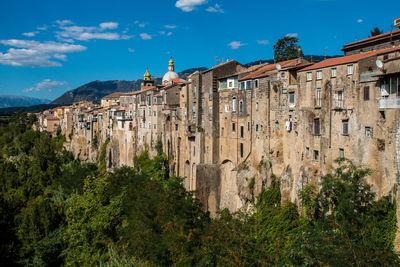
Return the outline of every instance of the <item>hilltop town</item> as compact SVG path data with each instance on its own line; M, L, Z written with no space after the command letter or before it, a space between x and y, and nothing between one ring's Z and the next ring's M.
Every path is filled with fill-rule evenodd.
M213 214L225 208L233 211L250 206L251 199L270 183L273 175L281 178L280 188L283 201L298 202L298 192L308 183L318 185L320 177L328 173L336 158L347 158L374 171L367 179L379 198L397 191L400 169L400 29L344 45L342 49L344 56L313 63L299 57L282 62L258 64L247 68L235 60L226 61L207 70L194 72L185 79L180 79L175 72L175 62L171 59L161 84L156 84L147 69L144 75L140 90L126 93L116 92L102 98L100 104L85 101L44 111L38 114L37 129L55 134L59 131L66 136L65 147L81 160L97 162L101 149L106 149L106 161L108 169L134 164L134 157L146 150L152 156L157 155L157 145L161 144L169 160L170 172L185 178L184 183L187 190L195 191L205 208Z

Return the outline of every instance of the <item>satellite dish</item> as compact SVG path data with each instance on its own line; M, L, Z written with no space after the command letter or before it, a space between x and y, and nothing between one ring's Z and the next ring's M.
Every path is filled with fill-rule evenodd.
M277 64L276 67L277 70L281 70L281 65Z
M380 69L384 68L383 67L383 62L380 60L376 60L376 66Z

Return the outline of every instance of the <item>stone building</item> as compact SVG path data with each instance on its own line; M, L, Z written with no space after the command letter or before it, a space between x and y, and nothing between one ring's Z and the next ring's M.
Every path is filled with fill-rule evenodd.
M374 170L368 178L379 197L397 190L400 167L400 46L397 42L398 30L343 46L345 56L329 59L313 64L301 58L293 59L273 64L260 64L247 68L235 60L225 62L201 72L197 71L188 76L186 80L179 79L174 71L174 61L170 60L162 84L155 84L147 68L139 91L127 93L115 93L103 98L100 106L88 103L64 107L61 116L62 131L71 136L66 146L83 160L96 161L101 145L110 140L107 150L107 165L109 169L125 165L133 166L135 157L147 149L150 156L155 156L157 141L162 142L164 152L168 155L171 173L185 177L184 184L187 189L195 191L205 208L215 215L222 209L227 208L232 211L249 208L262 188L269 185L273 176L280 177L282 201L298 201L298 193L306 183L318 184L321 177L329 172L335 159L344 157Z

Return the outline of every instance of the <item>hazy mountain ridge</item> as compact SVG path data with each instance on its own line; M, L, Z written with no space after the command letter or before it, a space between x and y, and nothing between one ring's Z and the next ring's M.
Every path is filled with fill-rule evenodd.
M123 80L99 81L99 80L88 83L65 93L61 96L51 102L51 104L62 105L69 105L75 102L86 100L98 102L100 101L102 97L115 92L130 92L140 90L141 79L129 81ZM187 69L177 74L184 79L190 74L197 70L203 71L208 68L202 67ZM156 84L160 84L162 79L161 77L152 77Z
M33 105L47 104L51 102L51 100L46 99L42 99L24 96L8 95L0 95L0 108L20 107L35 106Z

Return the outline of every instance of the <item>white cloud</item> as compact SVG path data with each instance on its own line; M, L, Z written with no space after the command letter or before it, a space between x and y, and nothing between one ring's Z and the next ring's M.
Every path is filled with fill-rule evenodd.
M206 9L206 11L216 13L224 13L224 11L221 7L221 5L217 4L216 3L214 7L211 6Z
M69 25L70 24L75 24L70 20L56 20L56 23L61 26Z
M144 28L146 25L146 23L141 23L138 25L140 28Z
M289 33L285 36L288 37L298 37L298 33Z
M170 32L169 32L168 31L167 36L170 36L174 33Z
M270 44L270 41L268 40L257 40L257 43L260 45L265 45Z
M233 49L235 50L236 49L240 48L242 46L247 45L244 43L239 42L241 41L233 41L229 43L228 46L229 46Z
M22 35L29 37L33 37L40 32L36 31L33 31L35 32L30 32L22 33Z
M101 30L110 29L114 29L118 28L118 25L120 25L116 22L104 22L99 24Z
M48 42L42 42L30 40L21 40L11 39L9 40L0 40L0 44L13 47L8 49L6 53L0 53L0 64L6 65L17 66L44 67L52 67L61 66L60 62L53 59L66 60L66 56L63 54L69 53L80 52L86 50L86 46L46 41Z
M165 35L166 32L164 31L160 31L159 34L161 35Z
M48 29L48 26L47 25L43 25L45 26L37 27L38 30L43 31Z
M176 7L181 9L181 10L185 12L189 12L195 9L196 6L207 4L208 0L178 0L175 4Z
M131 48L128 48L128 52L133 53L135 52L135 50Z
M145 33L141 33L140 36L143 40L148 40L152 39L152 36L148 35L150 34Z
M171 25L164 25L165 28L170 29L175 29L176 27L176 25L175 25L169 24Z
M363 21L363 19L358 19L357 21L358 23L362 23Z
M34 86L23 90L25 92L30 92L34 91L36 92L46 90L51 91L64 85L68 83L65 81L53 81L50 79L44 79L44 80L38 83Z
M57 39L62 41L66 41L71 39L85 41L93 39L116 40L125 39L129 39L132 37L124 34L122 35L116 32L103 32L104 30L111 29L115 29L118 27L118 23L114 22L104 22L99 24L99 27L95 27L91 26L90 27L76 26L77 25L71 26L61 26L58 28L62 31L57 31L56 34Z

